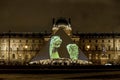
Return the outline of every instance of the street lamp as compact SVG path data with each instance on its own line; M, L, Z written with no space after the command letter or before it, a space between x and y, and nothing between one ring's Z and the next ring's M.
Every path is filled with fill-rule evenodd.
M24 54L25 52L24 56L26 62L26 57L27 53L28 45L25 45L25 47L24 45L25 50Z
M90 45L87 45L86 48L88 51L90 49Z
M88 54L88 60L89 58L88 63L90 60L92 55L89 53L90 47L90 45L86 45L86 49Z
M27 49L28 47L29 46L25 45L24 48Z

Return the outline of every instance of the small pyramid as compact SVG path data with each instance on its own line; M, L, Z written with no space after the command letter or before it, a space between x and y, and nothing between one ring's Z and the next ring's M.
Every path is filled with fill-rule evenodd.
M60 28L53 36L60 36L60 37L62 40L62 42L59 48L58 47L58 51L60 58L70 58L69 54L66 47L68 44L75 44L72 40L65 32L63 29L64 28ZM45 43L43 47L40 51L39 54L38 54L30 61L36 61L46 59L50 59L49 52L50 39L46 44ZM79 55L78 59L83 60L88 60L88 59L80 49L79 50Z

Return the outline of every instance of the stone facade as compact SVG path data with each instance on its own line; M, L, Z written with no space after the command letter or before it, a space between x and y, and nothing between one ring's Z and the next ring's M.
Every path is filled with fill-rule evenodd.
M102 57L105 57L107 61L105 62L108 63L119 64L120 56L120 33L77 33L77 34L80 38L79 45L82 51L86 54L90 61L92 61L94 63L98 64L102 63L102 61L101 63L102 59L105 59ZM103 56L104 55L106 56Z
M56 21L54 20L53 19L53 24L52 33L40 32L30 33L29 31L28 33L26 32L16 33L18 32L10 32L0 33L0 64L25 64L29 62L36 54L38 54L41 49L42 45L50 39L51 35L52 35L60 28L64 28L65 31L71 38L79 47L88 58L91 61L95 64L101 64L110 63L119 64L120 62L120 33L79 33L81 32L73 33L72 35L72 28L70 24L70 19L66 20L61 19Z
M10 32L6 33L1 33L0 36L0 59L1 65L3 61L6 64L23 64L28 62L38 53L39 53L41 47L44 43L44 38L45 34L39 33L21 33Z

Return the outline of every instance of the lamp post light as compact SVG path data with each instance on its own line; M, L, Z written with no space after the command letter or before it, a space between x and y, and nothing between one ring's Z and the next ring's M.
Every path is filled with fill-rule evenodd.
M25 57L24 55L25 59L26 59L27 52L28 46L29 45L26 45L24 46L25 50L25 55L24 53ZM25 61L26 61L26 60L25 60Z
M87 45L86 48L88 55L88 63L89 63L91 56L89 52L90 48L90 45Z
M27 49L28 47L29 46L25 45L24 48Z
M90 49L90 45L88 45L86 47L88 51Z

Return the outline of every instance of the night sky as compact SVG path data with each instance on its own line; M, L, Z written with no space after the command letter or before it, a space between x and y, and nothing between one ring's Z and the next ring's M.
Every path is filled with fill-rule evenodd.
M120 0L0 0L0 32L6 32L10 30L14 32L37 32L46 31L44 30L50 31L52 27L52 18L64 17L71 18L71 24L74 31L87 32L120 32Z

